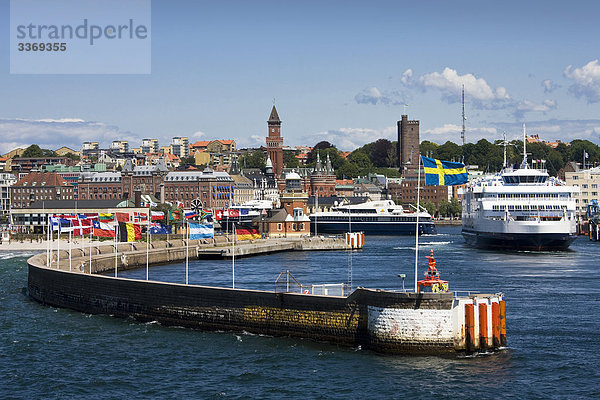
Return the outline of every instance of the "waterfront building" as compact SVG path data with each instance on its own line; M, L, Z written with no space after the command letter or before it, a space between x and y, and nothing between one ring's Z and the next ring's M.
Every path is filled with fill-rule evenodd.
M14 185L17 181L17 178L13 174L7 173L0 173L0 215L4 216L9 214L11 205L11 196L10 187Z
M596 167L584 170L575 165L574 170L564 170L566 186L574 186L579 188L579 191L572 194L575 198L576 208L576 212L579 217L584 217L587 209L587 205L593 200L600 202L599 190L600 184L600 167Z
M36 201L55 200L70 200L74 199L74 189L72 185L68 183L66 179L55 173L47 173L33 172L26 175L13 184L10 188L11 208L27 208L32 203Z
M11 162L11 170L18 172L27 172L33 170L40 170L42 166L56 164L63 164L69 166L75 165L75 161L70 158L66 157L14 157Z
M181 171L169 172L164 179L164 201L162 197L160 202L165 201L174 204L181 202L185 208L190 208L193 200L201 200L203 207L213 209L224 209L231 205L236 201L234 195L234 188L235 182L229 174L225 172L213 171L208 167L201 171Z
M266 215L261 215L255 220L261 233L269 237L294 237L310 235L310 221L307 210L308 194L302 190L302 185L301 178L297 173L291 172L286 175L286 188L280 195L280 200L282 208L269 210Z

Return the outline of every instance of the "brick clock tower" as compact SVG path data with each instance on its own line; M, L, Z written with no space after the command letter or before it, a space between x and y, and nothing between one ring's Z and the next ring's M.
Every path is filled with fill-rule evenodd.
M273 165L273 171L277 179L281 175L283 167L283 139L281 136L281 120L280 120L275 106L273 106L268 122L268 135L266 139L267 151L267 155L270 159Z

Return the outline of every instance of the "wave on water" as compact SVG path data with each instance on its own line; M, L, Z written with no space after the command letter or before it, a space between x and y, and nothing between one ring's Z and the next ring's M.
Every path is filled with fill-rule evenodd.
M16 258L28 258L38 253L24 252L0 252L0 260L6 260Z
M419 243L419 247L422 248L422 247L435 246L447 245L452 243L454 242L448 241L441 241L439 242L431 242ZM415 246L411 246L398 246L392 248L395 250L415 250Z

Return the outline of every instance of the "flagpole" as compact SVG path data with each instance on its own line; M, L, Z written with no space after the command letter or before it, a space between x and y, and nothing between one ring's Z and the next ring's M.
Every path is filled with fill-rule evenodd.
M188 281L189 265L189 246L190 234L189 221L185 221L187 222L187 232L186 251L186 268L185 279L186 285L188 284L189 280Z
M92 224L92 228L90 231L90 238L89 257L89 267L90 275L92 272L92 238L94 229ZM99 221L99 216L98 218L98 223ZM93 222L92 223L93 225Z
M420 171L421 163L421 156L419 153L418 175L417 198L417 206L416 223L415 256L415 293L417 293L417 286L418 262L419 240L419 224L420 202L420 189L421 169Z
M149 278L149 217L148 215L147 224L147 237L146 256L146 280L150 279Z
M234 222L233 227L233 242L232 261L232 288L235 288L235 252L236 232L236 227Z
M115 277L119 276L118 275L117 266L117 256L118 250L117 245L118 247L117 240L117 229L118 225L115 225L115 241L114 239L115 247Z
M52 242L53 240L53 223L51 223L50 232L50 241L49 246L50 252L49 257L50 255L49 267L51 267L53 254Z
M50 235L49 222L49 218L46 214L46 220L47 218L46 225L47 230L46 233L47 248L46 257L46 266L49 266L50 255L49 251L50 241L49 239Z
M61 268L60 267L60 233L62 226L62 220L61 222L59 217L59 225L57 245L57 269Z
M72 256L71 258L72 250L72 231L69 231L69 271L72 271Z

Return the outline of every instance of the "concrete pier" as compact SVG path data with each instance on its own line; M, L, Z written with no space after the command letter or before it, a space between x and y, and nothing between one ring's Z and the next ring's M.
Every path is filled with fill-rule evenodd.
M187 240L154 241L149 244L148 251L146 251L147 242L117 243L116 248L117 253L116 264L119 270L133 269L146 265L146 257L148 253L148 264L153 265L185 261L187 253L190 259L213 259L232 258L235 250L235 257L245 257L285 251L308 251L341 250L347 249L344 237L310 237L267 239L259 239L236 242L234 247L229 238L222 236L215 239L190 240L188 245ZM91 273L95 274L115 270L115 243L105 242L107 244L95 244L91 247L72 249L72 257L69 264L69 250L60 250L60 266L57 266L58 257L54 251L50 267L69 271ZM90 251L92 256L90 270Z
M28 294L35 300L52 306L68 308L82 312L134 318L141 321L157 321L165 325L185 326L206 330L244 331L259 334L300 337L352 346L362 346L379 352L395 354L417 353L434 354L497 349L506 345L505 303L503 294L458 295L451 293L416 293L357 288L348 296L312 294L308 292L266 291L190 285L131 279L97 274L114 270L116 261L119 270L146 266L146 243L124 243L109 245L73 251L70 265L67 251L61 253L60 265L46 265L46 253L38 254L28 260ZM206 242L177 240L154 242L148 253L149 264L181 262L189 251L190 258L233 256L233 247L224 241ZM347 248L344 238L309 238L248 241L235 244L235 257L283 251L310 250L338 250Z

